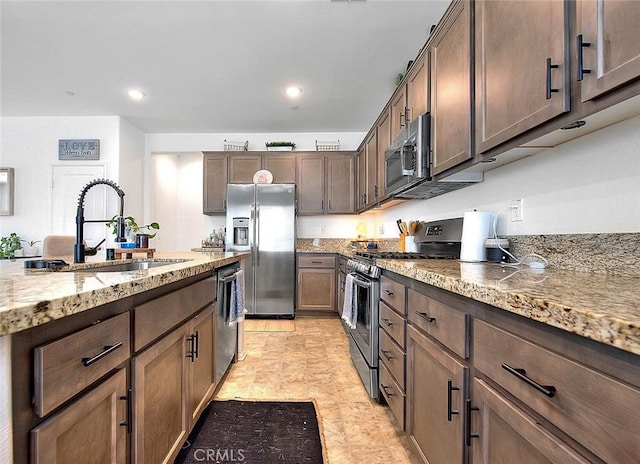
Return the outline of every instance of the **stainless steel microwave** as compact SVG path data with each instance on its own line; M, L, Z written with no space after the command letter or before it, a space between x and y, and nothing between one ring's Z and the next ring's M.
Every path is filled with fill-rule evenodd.
M407 127L391 144L385 153L385 195L393 195L403 191L427 179L429 175L430 129L430 114L426 113L419 116L409 123Z

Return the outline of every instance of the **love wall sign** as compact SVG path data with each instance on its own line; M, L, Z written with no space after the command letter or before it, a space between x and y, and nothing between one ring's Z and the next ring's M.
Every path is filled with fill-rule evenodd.
M100 139L60 139L58 147L58 160L100 160Z

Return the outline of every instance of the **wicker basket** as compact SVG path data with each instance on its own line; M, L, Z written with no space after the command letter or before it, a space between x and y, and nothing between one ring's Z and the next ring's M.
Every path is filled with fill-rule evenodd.
M248 149L248 140L244 142L237 142L227 141L225 138L224 143L224 151L247 151Z
M320 141L316 140L315 142L317 151L338 151L339 149L339 140L335 141Z

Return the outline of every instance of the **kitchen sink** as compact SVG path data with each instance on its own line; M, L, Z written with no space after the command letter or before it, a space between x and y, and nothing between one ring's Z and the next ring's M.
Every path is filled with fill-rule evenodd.
M182 259L177 260L149 261L139 261L119 264L117 263L78 269L70 268L69 271L76 272L120 272L142 270L164 266L184 262L188 260Z

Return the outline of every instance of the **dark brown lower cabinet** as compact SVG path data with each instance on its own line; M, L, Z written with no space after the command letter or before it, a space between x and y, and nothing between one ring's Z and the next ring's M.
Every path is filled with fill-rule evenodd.
M334 254L299 254L297 257L297 287L296 310L302 310L323 311L332 312L336 310L336 288L337 284L336 273L336 258Z
M474 399L473 404L479 410L471 412L472 418L471 433L478 434L471 441L472 446L473 464L479 464L518 463L527 464L543 463L548 464L585 464L589 462L579 455L530 416L523 412L506 398L481 380L474 379L473 392Z
M126 369L120 369L113 375L60 411L34 428L31 433L32 462L36 464L67 464L72 463L95 464L126 464L127 430L127 406Z
M150 464L172 462L179 451L184 440L206 406L214 390L214 305L211 304L182 325L133 358L132 363L134 402L133 461L139 464L146 463Z
M455 464L465 462L466 451L463 440L464 408L467 391L468 368L447 353L433 341L410 325L407 331L407 436L424 462L431 464Z
M133 462L140 464L155 464L169 462L178 452L189 431L187 408L188 369L186 353L188 330L188 324L184 324L132 359L134 402L134 411L133 416L134 426L132 438L133 442Z
M189 358L190 370L189 381L189 402L190 428L192 428L207 404L215 388L214 381L215 368L214 363L215 356L214 351L214 306L212 305L191 319L191 323L190 337L196 337L191 343L195 343L197 357Z

